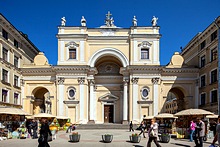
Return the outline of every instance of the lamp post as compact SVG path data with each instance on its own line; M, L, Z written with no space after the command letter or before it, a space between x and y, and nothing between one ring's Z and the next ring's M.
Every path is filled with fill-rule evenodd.
M218 115L220 115L220 27L217 22L218 18L216 19L215 19L214 23L218 30L217 32L218 34Z

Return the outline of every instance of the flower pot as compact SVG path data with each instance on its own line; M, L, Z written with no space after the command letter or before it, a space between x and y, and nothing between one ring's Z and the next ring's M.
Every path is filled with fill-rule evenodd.
M106 134L108 135L102 135L102 138L103 142L108 143L110 143L113 139L113 135Z
M168 134L164 135L162 134L160 138L160 141L164 143L169 143L170 139L171 136L169 134L167 135Z
M133 135L129 136L130 138L130 142L135 143L139 143L141 139L141 136L140 135L136 135L134 136Z
M69 135L70 141L71 142L79 142L80 138L80 134L75 134L73 135Z

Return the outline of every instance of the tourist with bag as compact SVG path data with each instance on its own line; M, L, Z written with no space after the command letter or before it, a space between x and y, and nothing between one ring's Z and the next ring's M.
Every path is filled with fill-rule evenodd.
M45 118L44 117L41 121L41 123L40 136L38 140L39 144L38 147L50 147L48 143L48 133L51 137L52 135L52 134L49 128L49 126Z
M151 147L151 142L154 141L154 143L155 143L157 147L161 147L157 140L158 136L158 124L157 124L155 119L154 118L151 120L151 124L148 132L149 139L147 145L147 147Z

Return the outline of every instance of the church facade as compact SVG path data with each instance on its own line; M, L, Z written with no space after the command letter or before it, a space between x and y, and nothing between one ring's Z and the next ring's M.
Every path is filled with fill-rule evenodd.
M175 52L170 61L166 66L161 66L159 58L160 48L160 28L157 24L157 18L152 18L152 25L143 27L137 25L136 17L133 18L133 26L126 28L117 27L114 23L113 17L108 12L103 26L96 28L87 28L85 17L82 17L81 26L74 27L65 25L66 21L63 17L62 22L58 29L58 33L56 36L58 40L58 60L57 65L50 65L45 56L41 51L35 58L33 63L21 67L24 92L23 103L23 109L32 114L36 114L42 112L50 113L57 116L65 116L71 118L71 122L76 123L127 123L132 120L135 123L139 123L144 117L151 116L155 116L165 111L165 103L169 93L173 93L176 97L178 107L178 111L189 108L196 108L198 105L198 86L197 82L198 74L198 69L184 64L184 60L178 52Z

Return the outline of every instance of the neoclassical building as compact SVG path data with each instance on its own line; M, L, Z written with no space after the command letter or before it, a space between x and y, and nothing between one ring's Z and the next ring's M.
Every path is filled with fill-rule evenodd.
M84 17L82 17L81 26L67 26L65 18L63 17L56 36L58 40L58 60L57 65L50 65L45 55L41 52L34 58L34 62L21 68L24 92L23 103L23 109L32 114L36 114L40 112L52 113L53 115L70 117L73 123L97 123L127 123L132 120L135 123L139 123L144 117L158 115L158 113L165 112L165 103L169 92L174 93L177 99L178 111L188 108L196 108L198 105L198 86L197 82L199 69L185 65L183 57L176 51L169 62L166 66L161 66L159 58L160 48L160 28L157 24L157 18L152 18L152 24L148 26L138 26L136 17L133 18L133 25L129 28L122 28L115 25L110 13L107 13L105 20L105 24L99 27L92 28L88 28Z

